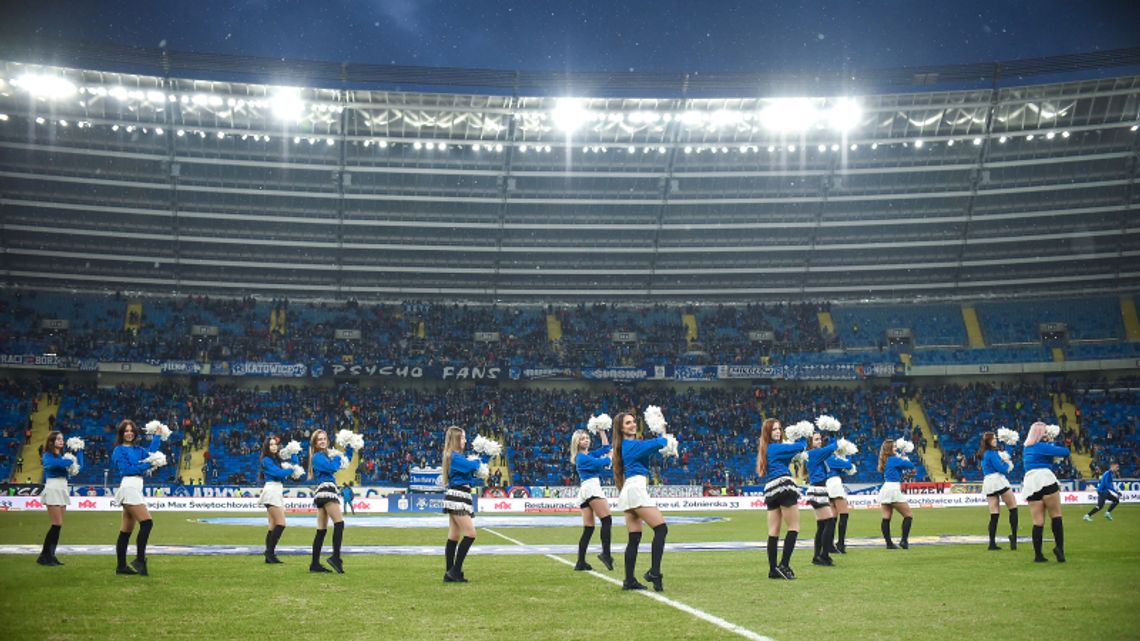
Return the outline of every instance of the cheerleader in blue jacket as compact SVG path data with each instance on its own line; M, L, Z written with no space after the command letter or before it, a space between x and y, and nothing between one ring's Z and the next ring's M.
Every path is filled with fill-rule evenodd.
M323 430L318 429L310 436L309 477L318 484L313 501L318 511L317 518L317 527L312 547L311 561L309 571L316 573L326 573L331 572L320 563L320 556L327 530L329 520L333 521L333 553L326 561L338 573L344 573L343 562L341 556L344 522L335 475L353 457L353 447L346 447L343 454L330 449L328 434Z
M637 439L637 421L633 413L623 412L614 417L613 470L615 483L619 490L618 510L623 511L628 535L627 545L624 553L625 573L622 590L643 590L647 588L634 577L639 545L642 537L642 523L648 524L654 533L651 549L651 566L643 577L652 583L655 591L663 591L663 577L661 565L668 529L665 519L647 489L650 459L670 443L665 437Z
M901 490L902 475L904 470L916 468L914 464L905 457L896 454L896 441L886 440L881 446L878 466L878 470L884 474L884 481L878 496L882 516L881 531L888 549L909 549L909 535L912 523L912 513L905 496ZM891 519L895 510L903 516L902 529L902 536L897 547L891 539Z
M153 523L143 496L143 475L151 471L157 465L149 461L150 455L158 451L161 444L161 437L157 433L153 435L149 448L145 449L139 445L143 435L132 420L127 419L120 422L111 459L114 466L121 479L119 487L115 493L115 501L122 506L122 522L116 546L117 565L116 574L148 576L146 549ZM129 541L136 522L140 526L136 542L137 551L136 558L127 564L126 557Z
M768 514L767 519L768 529L767 550L770 579L795 580L795 575L790 566L790 562L798 536L799 524L798 502L800 494L789 468L792 459L807 448L806 438L790 443L782 443L784 433L782 423L773 417L764 421L758 448L756 472L765 483L764 497ZM782 556L777 564L777 555L781 522L787 527Z
M838 520L838 527L831 527L832 533L837 535L836 539L827 542L829 552L837 552L841 554L846 554L846 534L849 517L849 507L841 473L854 474L856 467L849 459L836 453L826 460L827 476L825 484L832 509Z
M983 433L977 455L981 457L983 476L983 492L987 498L989 513L988 533L989 539L989 550L998 550L1002 548L996 544L996 533L1000 512L1000 506L1003 500L1008 509L1011 532L1009 538L1011 550L1017 550L1018 511L1017 502L1006 475L1015 467L1005 452L999 450L997 437L994 432L988 431Z
M444 492L443 512L448 515L448 537L445 547L445 566L444 583L467 582L463 570L463 565L469 550L477 537L473 519L474 512L471 488L482 484L479 471L485 464L481 456L470 458L463 455L467 443L465 430L457 426L449 426L445 433L442 457Z
M1067 457L1071 454L1068 448L1057 446L1049 442L1056 436L1053 432L1059 432L1059 428L1046 426L1043 422L1037 421L1030 427L1023 451L1023 463L1025 474L1022 485L1022 491L1030 508L1033 524L1034 562L1048 562L1042 552L1045 511L1049 512L1055 545L1053 552L1058 562L1065 563L1063 523L1058 481L1052 470L1054 457Z
M283 484L289 477L300 478L299 454L294 453L288 462L281 461L279 438L270 436L264 443L261 453L260 475L266 480L258 502L266 507L268 520L264 556L266 564L279 564L283 562L274 554L276 547L286 527L283 492Z
M613 560L611 554L611 537L612 517L610 513L608 501L601 488L600 475L611 466L610 449L605 431L598 431L602 446L590 452L591 435L585 430L576 430L572 436L571 449L571 461L575 466L580 479L578 498L583 521L583 532L579 541L577 562L574 569L578 571L588 571L594 569L584 560L595 526L595 516L602 522L600 535L603 551L598 557L608 570L613 570Z
M827 486L827 480L830 474L827 463L836 450L838 441L834 441L826 446L822 444L823 438L821 433L817 432L810 437L806 468L809 485L807 492L807 500L813 509L817 525L814 542L812 564L817 565L830 566L834 564L830 555L831 543L836 521L835 514L832 509Z
M59 431L51 431L45 443L42 464L45 480L42 498L50 517L51 525L43 543L41 553L37 559L38 564L46 566L60 566L64 564L56 557L55 551L58 544L66 509L70 501L67 479L70 474L77 473L83 465L83 450L77 452L78 456L64 453L64 436Z

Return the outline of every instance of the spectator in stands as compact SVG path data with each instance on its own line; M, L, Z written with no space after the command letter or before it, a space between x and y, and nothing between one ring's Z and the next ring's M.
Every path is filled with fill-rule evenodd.
M116 546L117 565L116 574L148 576L146 549L153 523L143 496L143 474L158 466L149 456L158 451L162 440L157 432L153 435L149 448L145 450L138 444L142 437L134 422L125 418L119 423L111 459L121 479L120 484L115 493L115 501L122 506L122 522ZM137 522L140 527L136 542L136 557L127 566L126 557L130 537Z
M1010 534L1009 539L1011 550L1017 550L1018 511L1016 498L1005 475L1013 470L1014 466L1008 454L1000 450L995 432L987 431L982 435L977 456L982 461L983 481L983 493L986 495L989 509L988 533L989 539L989 550L998 550L1002 549L996 543L996 533L1000 512L1000 504L1004 500L1009 513Z
M595 525L595 515L601 522L600 538L604 549L598 558L612 572L613 562L611 554L611 534L612 520L607 499L601 489L600 474L611 465L610 454L611 449L604 429L598 429L598 434L602 445L593 451L589 451L591 439L587 430L576 430L571 439L571 463L575 465L580 481L578 499L583 521L583 532L578 543L578 558L574 570L579 571L588 571L593 569L584 559Z
M1115 489L1113 482L1114 475L1119 472L1119 466L1117 462L1112 462L1108 470L1104 472L1099 481L1097 487L1098 500L1097 505L1084 516L1084 520L1092 522L1092 516L1104 506L1106 502L1112 502L1104 517L1109 521L1113 520L1112 513L1119 503L1119 494Z
M765 483L764 498L767 510L767 526L768 530L767 549L770 579L795 580L795 575L790 566L799 530L799 489L792 477L789 466L794 457L805 450L807 446L806 440L802 439L793 443L783 443L783 430L781 422L774 418L767 418L762 425L757 455L756 472ZM777 564L777 552L781 522L787 527L782 556Z
M880 447L878 470L884 474L883 483L878 495L882 518L881 531L888 549L909 548L908 540L912 522L912 514L905 495L901 489L902 474L904 469L914 469L915 465L906 458L905 453L896 454L896 442L888 439ZM891 520L895 510L903 516L902 527L902 536L897 547L891 539Z
M465 430L456 426L449 426L444 434L442 455L443 481L446 488L444 496L443 510L448 516L449 528L447 541L445 545L445 569L444 582L468 582L462 570L465 558L476 537L473 515L473 503L471 488L479 484L478 474L483 464L479 458L469 459L463 455L467 443Z
M283 493L283 483L289 476L300 477L295 471L300 469L297 453L293 454L287 463L282 461L279 454L280 448L278 437L268 437L262 446L260 471L265 481L258 503L266 507L268 520L264 555L266 564L278 564L283 563L275 556L275 549L286 527Z
M78 452L78 458L74 455L68 457L64 453L65 444L63 435L57 431L50 431L43 448L42 463L45 479L43 494L43 502L49 514L51 525L45 537L40 555L37 559L38 564L48 566L60 566L64 564L56 557L55 551L58 544L65 511L70 502L67 477L79 471L83 464L82 448Z
M636 419L631 412L620 412L614 418L614 442L613 467L615 483L619 490L618 509L624 512L628 538L624 555L625 573L622 590L643 590L647 588L634 577L639 545L642 535L642 523L648 524L655 533L651 547L651 567L643 576L653 584L655 591L663 591L663 577L661 565L668 528L664 518L647 489L647 480L650 458L669 443L662 437L641 440L636 438L638 428Z
M1031 427L1025 442L1023 461L1025 472L1022 489L1030 508L1033 521L1033 542L1035 554L1034 562L1048 562L1042 553L1044 522L1044 516L1047 509L1050 516L1055 545L1053 552L1058 562L1065 563L1063 524L1058 481L1051 468L1054 457L1069 457L1070 450L1050 443L1052 436L1044 423L1038 420Z
M327 433L320 428L312 432L309 451L309 477L318 484L314 495L314 505L317 510L317 526L312 547L312 553L309 572L326 573L330 571L320 563L320 556L330 518L334 524L333 543L333 553L326 561L339 573L344 573L341 550L344 526L339 494L334 475L342 466L342 461L350 461L353 454L351 446L341 453L331 449Z

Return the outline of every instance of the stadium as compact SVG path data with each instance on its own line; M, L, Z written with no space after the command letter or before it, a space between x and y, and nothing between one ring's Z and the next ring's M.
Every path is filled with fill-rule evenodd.
M1140 224L1140 47L976 64L898 67L807 77L789 73L529 72L305 61L27 38L0 41L0 480L0 633L6 638L231 638L275 629L305 638L789 639L835 633L848 638L1135 638L1139 620L1129 600L1140 564L1135 506L1140 500ZM797 575L768 574L772 492L756 465L772 419L852 445L842 521L849 548L822 563L809 451L792 466L800 542L776 531ZM636 574L661 569L664 589L621 590L628 531L610 461L592 501L571 455L579 435L618 438L622 426L596 420L633 415L636 439L672 434L674 450L650 459L645 497L670 526L645 528ZM467 493L478 538L452 578L454 495L446 479L452 424L465 430L484 466ZM1037 422L1069 453L1048 462L1066 529L1031 521L1029 477L1043 465L1027 452ZM995 545L983 432L1017 431L1001 449L1022 525L1001 513ZM266 441L300 443L294 476L279 477L281 531L266 530ZM898 484L906 522L880 520L885 442L911 456ZM316 433L326 433L343 520L320 552L326 530ZM138 524L150 539L140 577L115 575L115 533ZM124 418L162 454L144 474L120 466ZM581 510L613 510L613 569L597 561L602 533L584 532ZM49 433L67 437L73 469L51 479ZM146 484L137 503L123 497L127 476ZM334 548L333 572L308 572ZM63 477L66 518L51 497Z

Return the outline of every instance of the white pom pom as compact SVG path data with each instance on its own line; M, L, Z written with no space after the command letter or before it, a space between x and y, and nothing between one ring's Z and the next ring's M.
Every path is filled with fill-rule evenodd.
M489 478L489 467L485 464L481 464L479 468L475 472L475 476L481 479L485 480Z
M1019 434L1015 431L1007 428L1002 427L997 430L996 435L997 440L1008 445L1015 446L1019 444L1020 440Z
M301 445L297 440L292 440L286 445L279 449L278 457L282 460L289 460L295 455L300 453L301 449Z
M855 464L852 464L851 468L849 470L845 470L845 473L850 476L850 475L854 475L857 473L857 469Z
M588 420L587 427L588 431L592 434L596 434L600 431L609 431L612 427L612 418L607 414L604 413L598 416L593 416Z
M85 449L85 443L83 439L79 437L69 437L66 442L66 446L69 450L74 451L80 451Z
M327 451L327 456L331 459L339 457L339 469L346 469L349 467L350 461L346 455L341 451L330 447Z
M895 441L895 451L901 455L913 452L914 448L913 442L909 441L904 438L900 438Z
M839 431L841 427L841 423L833 417L829 415L822 415L816 418L815 425L820 430L834 432Z
M859 449L854 443L846 439L840 439L837 441L836 454L841 457L849 457L858 453Z
M153 435L161 424L161 422L157 420L150 420L144 427L144 432L149 435Z
M646 426L654 433L658 435L664 435L667 423L664 418L661 410L659 406L650 405L645 410L643 415L645 420Z
M794 442L806 438L810 438L815 430L814 426L811 422L804 420L790 426L785 429L784 442Z
M335 439L335 443L338 448L343 448L349 445L353 436L353 431L346 429L342 429L337 432Z
M1049 440L1054 440L1060 435L1061 429L1058 425L1053 424L1049 424L1045 426L1045 434Z
M166 455L160 451L150 453L145 459L144 457L143 462L150 464L152 469L156 469L164 466L168 463Z
M172 431L169 427L157 420L153 420L148 422L144 428L144 432L149 435L158 435L162 441L167 441L172 433Z
M671 434L664 434L663 437L668 442L665 446L659 449L659 453L663 456L672 457L679 457L678 444L676 437Z
M472 447L475 451L490 457L498 456L502 450L501 444L489 438L479 435L472 441Z
M68 471L69 475L73 476L79 473L80 469L75 455L71 453L65 453L60 457L71 462Z
M303 467L299 465L294 465L290 477L295 480L300 478L306 473Z

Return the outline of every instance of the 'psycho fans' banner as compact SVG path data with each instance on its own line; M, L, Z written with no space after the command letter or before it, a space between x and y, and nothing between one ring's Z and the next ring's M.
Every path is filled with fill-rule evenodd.
M426 366L402 364L330 364L323 367L324 373L340 378L389 378L455 381L474 380L498 380L504 376L504 369L498 365L480 366Z

